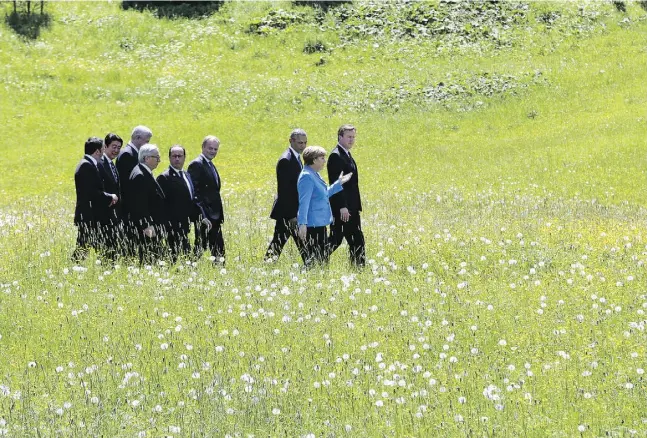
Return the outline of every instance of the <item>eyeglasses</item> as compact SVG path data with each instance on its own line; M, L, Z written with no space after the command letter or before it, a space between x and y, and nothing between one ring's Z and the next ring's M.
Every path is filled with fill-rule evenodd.
M169 157L176 159L183 158L184 156L183 154L181 155L174 154Z
M150 156L150 158L153 158L157 160L157 161L161 161L161 157L158 155L154 156Z

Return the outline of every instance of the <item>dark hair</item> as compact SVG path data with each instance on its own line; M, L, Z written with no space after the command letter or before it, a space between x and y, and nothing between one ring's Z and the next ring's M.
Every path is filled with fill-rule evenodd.
M90 137L85 143L85 154L90 155L91 155L98 150L100 150L103 146L103 140L97 137Z
M106 146L110 145L113 141L118 141L123 147L123 141L121 137L116 134L112 133L110 133L106 135L104 141Z
M169 148L168 156L169 154L169 160L171 157L171 153L172 149L178 147L176 148L181 148L183 151L185 157L186 155L186 151L184 147L179 144L176 144L172 146Z
M346 133L344 132L352 131L356 131L356 129L353 125L349 124L343 124L338 130L338 138L343 136Z

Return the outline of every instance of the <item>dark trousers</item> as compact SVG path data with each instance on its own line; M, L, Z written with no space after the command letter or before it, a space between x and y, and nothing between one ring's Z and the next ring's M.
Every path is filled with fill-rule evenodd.
M145 264L152 265L163 257L163 236L161 227L156 226L155 229L156 234L152 237L148 237L144 235L143 230L138 230L137 243L137 250L139 257L140 264Z
M124 253L124 248L128 243L124 237L124 228L120 221L113 223L105 223L100 226L101 251L105 257L111 260L115 260Z
M329 258L328 243L327 230L325 226L320 227L307 227L307 230L305 246L305 258L304 263L307 269L315 264L324 264L328 262Z
M207 234L206 227L200 225L196 232L196 238L195 242L196 252L202 252L208 249L213 257L215 257L214 263L219 263L224 264L225 248L222 232L222 222L210 220L212 225L211 229Z
M361 229L361 223L360 212L352 212L348 222L342 222L339 217L335 217L333 224L331 226L329 240L329 250L331 255L340 245L345 237L348 244L351 263L357 266L365 266L365 242L363 233Z
M77 234L76 247L72 255L72 260L75 262L81 262L86 258L90 249L94 249L99 252L101 246L100 241L100 229L99 224L87 222L83 222L76 224L78 230Z
M122 226L123 228L121 237L119 240L119 245L121 249L123 255L127 257L134 257L138 256L138 249L140 238L140 232L137 228L133 222L127 220L123 222Z
M291 236L295 243L304 263L306 262L305 246L302 240L297 236L297 225L292 226L287 219L278 219L276 221L273 238L265 254L265 260L270 259L279 258L283 248Z
M188 234L189 234L189 229L188 224L168 224L166 228L166 236L171 260L174 264L180 256L188 256L191 251Z

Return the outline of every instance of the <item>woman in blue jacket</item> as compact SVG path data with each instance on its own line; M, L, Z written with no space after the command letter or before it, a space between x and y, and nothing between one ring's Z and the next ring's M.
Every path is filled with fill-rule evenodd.
M304 166L298 179L297 186L299 197L299 205L297 217L299 238L305 242L306 268L316 262L327 262L329 256L326 227L333 221L329 198L343 189L341 185L345 183L351 178L352 173L345 175L341 173L338 180L329 187L319 174L326 164L326 150L319 146L309 146L303 152Z

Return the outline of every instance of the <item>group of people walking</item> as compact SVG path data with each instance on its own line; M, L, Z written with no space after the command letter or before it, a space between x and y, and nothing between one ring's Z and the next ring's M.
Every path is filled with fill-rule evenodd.
M215 264L225 264L225 245L222 232L224 217L220 175L213 162L220 148L220 139L211 135L204 137L201 154L191 162L185 172L186 151L180 144L169 147L169 167L155 178L152 172L159 166L161 159L159 147L151 143L152 131L143 125L133 129L129 143L124 148L122 138L110 132L105 138L91 137L85 142L85 155L75 170L76 204L74 222L78 229L77 241L73 259L78 262L85 258L90 248L112 259L125 256L138 257L141 263L151 263L168 257L173 264L181 256L197 259L208 249ZM365 262L364 238L360 219L361 205L356 164L350 152L355 142L356 130L352 125L343 125L338 132L338 143L328 158L327 169L330 187L319 174L326 164L326 150L318 146L307 146L307 133L301 129L292 130L288 148L281 156L276 166L277 192L270 216L276 223L272 240L265 254L266 261L277 260L288 240L292 237L306 267L327 262L332 252L346 239L352 264L363 266ZM193 223L195 240L192 248L188 237ZM330 234L326 230L331 223Z

